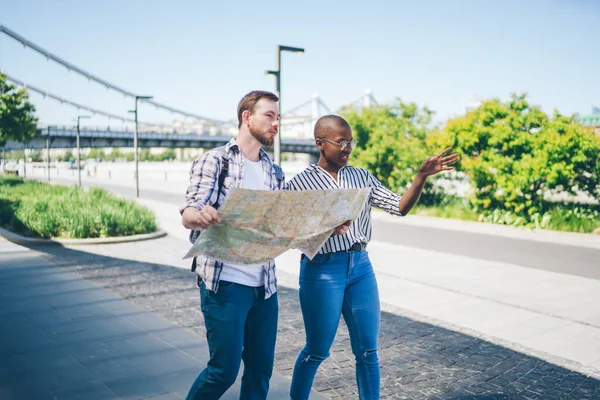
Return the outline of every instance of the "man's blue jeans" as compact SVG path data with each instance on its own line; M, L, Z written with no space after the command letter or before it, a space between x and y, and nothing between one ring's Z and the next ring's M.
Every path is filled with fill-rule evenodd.
M351 345L356 361L356 376L360 399L379 399L380 379L379 362L377 354L380 319L380 305L377 284L367 250L357 252L340 252L318 255L311 261L303 255L301 262L300 277L300 301L306 333L306 344L297 359L294 369L290 395L293 400L308 400L316 371L323 360L327 358L339 324L340 316L343 315L349 330Z
M205 321L210 358L207 366L196 379L187 396L186 400L218 400L236 380L242 359L244 364L240 395L240 399L245 400L266 399L269 387L269 381L272 374L277 328L278 310L277 292L266 300L264 287L251 287L235 283L221 281L217 293L209 291L201 281L200 286L201 307Z

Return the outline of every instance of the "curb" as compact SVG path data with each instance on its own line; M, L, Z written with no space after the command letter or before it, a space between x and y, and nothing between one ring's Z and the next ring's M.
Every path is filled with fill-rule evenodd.
M600 228L596 229L593 233L583 233L538 229L520 228L504 225L473 221L466 221L454 219L417 215L400 218L389 215L383 212L372 212L372 219L382 221L398 224L402 224L458 232L490 235L520 240L527 240L539 242L600 249Z
M166 236L168 233L160 229L153 233L118 237L104 238L76 239L53 239L31 238L22 236L14 233L3 228L0 228L0 236L4 237L7 240L17 244L56 245L88 245L111 244L123 243L156 239Z

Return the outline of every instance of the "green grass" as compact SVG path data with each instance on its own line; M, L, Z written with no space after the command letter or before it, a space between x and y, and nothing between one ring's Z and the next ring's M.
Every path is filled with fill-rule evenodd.
M559 230L567 230L572 232L589 233L600 227L600 211L598 206L584 206L575 204L567 206L559 207L553 209L545 214L550 216L549 223L546 229Z
M24 181L20 178L0 177L0 226L24 236L43 238L93 238L125 236L152 232L156 230L156 221L151 211L131 201L118 198L101 189L93 188L86 192L76 188L30 181Z
M422 206L417 203L412 212L417 215L421 215L444 218L456 219L472 221L478 221L479 214L472 210L466 200L460 199L449 200L448 204L437 206Z
M548 211L542 215L537 214L528 219L505 211L497 210L485 213L480 213L472 209L468 201L464 199L450 199L445 201L445 205L441 205L428 207L417 205L412 212L417 215L421 215L491 223L521 227L583 233L590 233L600 227L600 207L596 205L589 205L569 203L550 203L546 204Z

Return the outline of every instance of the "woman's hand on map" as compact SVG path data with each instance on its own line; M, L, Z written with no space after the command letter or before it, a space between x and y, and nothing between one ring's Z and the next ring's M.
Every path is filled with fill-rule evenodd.
M353 221L349 220L343 223L343 224L336 227L333 233L335 235L343 235L348 232L350 226L352 222Z

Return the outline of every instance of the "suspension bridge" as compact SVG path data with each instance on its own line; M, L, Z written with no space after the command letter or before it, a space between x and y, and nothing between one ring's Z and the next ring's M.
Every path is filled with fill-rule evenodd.
M43 58L67 69L68 71L84 78L91 84L95 84L115 93L161 110L182 118L182 120L175 119L169 124L159 124L138 119L139 130L137 147L148 148L156 147L171 148L211 148L228 142L237 132L237 121L211 118L144 97L98 76L60 57L4 26L0 25L0 33L17 42L26 50L30 50ZM2 70L0 65L0 72L6 75L8 81L18 86L26 88L30 93L42 96L41 100L55 101L66 107L85 112L97 117L102 117L106 122L106 126L94 127L56 126L40 122L39 133L30 143L7 142L4 150L73 148L77 146L77 136L80 148L134 147L134 132L128 129L114 129L114 123L130 123L135 121L131 116L85 104L31 83L9 71ZM318 94L314 94L310 99L282 113L281 134L282 140L281 147L283 152L304 153L316 156L318 152L314 145L312 130L317 119L321 116L332 112ZM363 96L349 103L357 108L368 107L377 102L370 91L366 90Z

